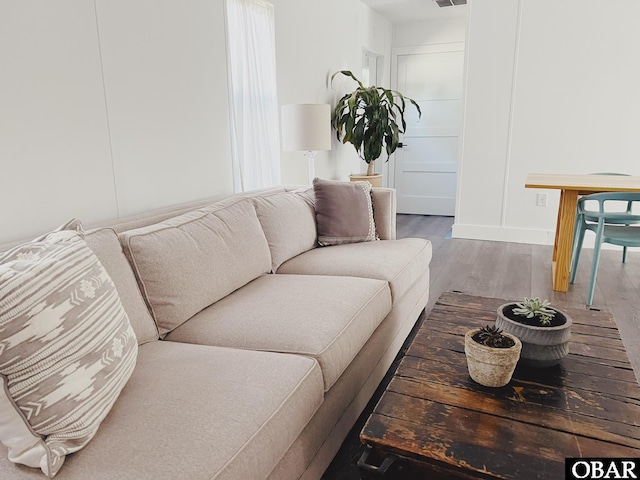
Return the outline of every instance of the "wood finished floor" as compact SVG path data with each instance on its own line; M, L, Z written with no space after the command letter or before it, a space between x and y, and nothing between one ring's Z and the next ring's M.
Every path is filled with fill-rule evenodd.
M551 279L552 246L547 246L448 238L454 219L450 217L411 215L397 215L397 238L416 237L430 239L433 247L433 256L431 266L430 296L427 311L431 309L439 295L445 291L460 291L468 294L518 300L525 296L547 298L557 307L585 308L586 296L590 275L592 250L586 249L582 254L575 285L570 285L567 293L553 291ZM637 379L640 381L640 252L629 252L626 265L621 262L621 250L602 250L593 304L591 308L611 312L614 316Z

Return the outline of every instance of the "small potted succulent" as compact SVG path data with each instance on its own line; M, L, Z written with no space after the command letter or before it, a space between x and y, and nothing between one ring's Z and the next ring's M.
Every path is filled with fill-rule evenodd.
M511 334L502 332L497 326L486 326L468 331L465 336L465 352L469 373L472 379L483 386L492 387L502 387L509 383L519 358L522 347L520 340Z
M504 304L498 307L496 325L504 331L513 334L521 340L522 344L521 363L526 366L539 367L548 367L558 364L562 358L567 356L569 349L568 343L571 335L572 319L564 312L552 307L548 301L537 298L529 298L525 297L524 302L515 302Z

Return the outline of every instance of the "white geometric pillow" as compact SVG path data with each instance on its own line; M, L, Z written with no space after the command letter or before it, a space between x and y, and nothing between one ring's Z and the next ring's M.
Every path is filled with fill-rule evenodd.
M134 369L137 353L137 342L112 280L84 240L81 232L69 230L53 232L29 243L16 247L0 256L0 411L0 439L8 448L10 461L38 468L51 479L58 472L67 454L77 451L88 443L111 408Z

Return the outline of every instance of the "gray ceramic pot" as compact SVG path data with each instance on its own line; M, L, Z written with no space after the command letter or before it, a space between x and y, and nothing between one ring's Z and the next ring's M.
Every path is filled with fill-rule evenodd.
M572 320L566 313L560 310L554 309L566 317L566 322L562 325L549 327L539 326L531 326L514 321L506 317L503 312L505 308L513 306L515 302L511 302L498 307L497 312L496 326L506 332L511 333L522 341L522 350L519 361L522 365L541 368L553 366L559 363L570 352L568 343L571 335Z

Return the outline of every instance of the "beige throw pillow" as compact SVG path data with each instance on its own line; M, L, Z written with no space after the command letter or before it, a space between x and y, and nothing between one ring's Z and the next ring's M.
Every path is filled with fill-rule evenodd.
M346 182L323 180L316 178L313 183L315 198L315 206L318 240L318 244L323 246L370 241L377 240L371 195L371 184L367 182Z
M41 469L50 479L59 471L67 454L80 450L94 436L134 369L137 352L137 341L112 281L93 252L84 241L82 233L70 230L53 232L32 242L16 247L0 256L0 401L0 441L7 446L9 459L14 462Z

